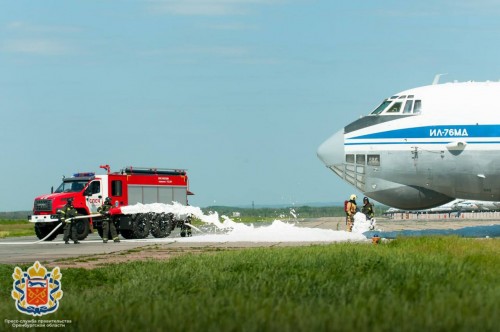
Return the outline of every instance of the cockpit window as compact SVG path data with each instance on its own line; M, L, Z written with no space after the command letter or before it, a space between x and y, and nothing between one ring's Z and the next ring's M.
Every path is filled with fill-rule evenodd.
M383 101L382 104L377 107L377 108L370 114L375 115L379 114L384 111L387 106L391 103L391 101L386 99L386 100Z
M421 112L421 107L422 105L421 100L415 100L415 104L414 106L413 113L417 114Z
M405 114L411 113L412 111L413 104L413 100L408 100L405 105L403 112Z
M383 101L375 110L371 112L371 115L381 115L389 114L393 115L398 114L420 114L422 105L421 100L417 100L411 99L415 96L410 95L408 96L394 96ZM399 100L394 100L391 98L396 98ZM401 100L403 97L407 101Z
M394 104L390 106L390 108L385 112L388 113L399 113L402 105L402 102L395 102Z

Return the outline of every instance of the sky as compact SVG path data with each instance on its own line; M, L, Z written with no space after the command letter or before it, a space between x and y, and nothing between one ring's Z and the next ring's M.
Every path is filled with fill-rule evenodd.
M316 156L316 149L324 140L347 124L370 112L385 98L402 90L430 84L437 73L447 73L440 81L499 80L500 47L496 41L500 33L500 2L491 0L380 1L280 0L74 0L14 1L0 0L0 211L30 210L35 196L47 193L61 182L61 177L79 171L101 171L98 165L109 164L113 172L129 166L188 169L192 205L203 207L213 205L245 206L268 204L302 205L313 202L341 202L352 193L360 194L324 166Z

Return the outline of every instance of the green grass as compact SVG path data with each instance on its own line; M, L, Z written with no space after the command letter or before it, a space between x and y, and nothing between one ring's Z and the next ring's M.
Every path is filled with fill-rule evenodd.
M497 331L500 306L500 239L481 240L452 237L424 237L420 238L403 238L379 245L347 243L293 248L259 248L216 252L178 257L166 262L146 261L112 265L92 270L63 269L62 287L64 294L58 311L42 319L72 319L67 329L76 331L137 330L163 331ZM0 302L0 311L4 319L30 319L31 317L17 312L11 297L13 266L0 265L0 296L6 300Z
M30 236L35 235L34 227L33 223L27 221L15 220L0 220L0 238L10 237L25 236Z

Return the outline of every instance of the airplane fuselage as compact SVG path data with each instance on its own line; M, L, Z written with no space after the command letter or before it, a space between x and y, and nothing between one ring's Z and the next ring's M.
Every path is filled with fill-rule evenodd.
M373 199L387 205L403 209L424 209L444 204L456 198L495 201L500 200L500 127L500 83L494 82L479 83L469 82L434 85L404 91L384 101L381 106L369 115L355 121L331 137L318 148L318 155L325 164L343 179Z

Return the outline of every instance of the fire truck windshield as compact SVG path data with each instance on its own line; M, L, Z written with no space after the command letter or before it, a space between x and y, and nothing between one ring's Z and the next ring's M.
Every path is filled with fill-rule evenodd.
M81 180L79 181L64 181L55 191L55 193L70 192L80 192L85 186L88 182L87 180Z

